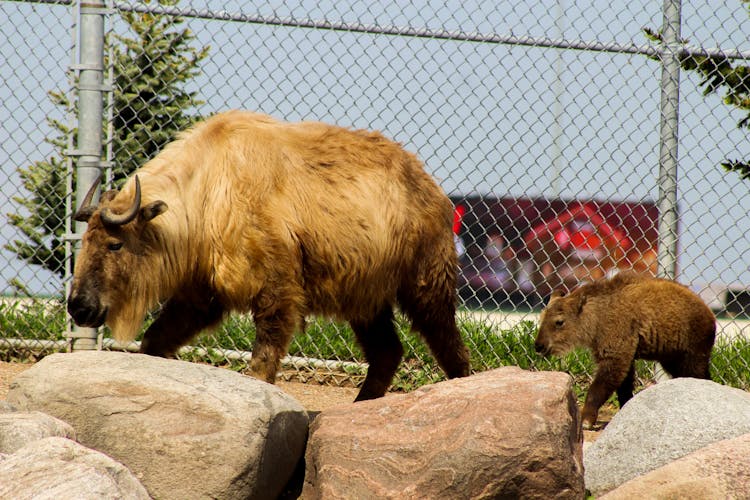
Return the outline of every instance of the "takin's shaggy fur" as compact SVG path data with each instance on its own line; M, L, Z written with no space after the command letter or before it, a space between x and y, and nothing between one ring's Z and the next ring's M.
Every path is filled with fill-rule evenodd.
M452 204L414 155L376 132L351 130L315 122L283 123L261 114L233 111L214 116L182 134L127 181L121 191L104 192L97 207L88 195L75 217L89 223L76 264L67 310L79 325L95 327L107 323L116 339L127 341L136 337L147 312L162 304L159 316L145 333L140 351L151 355L171 356L200 331L219 324L229 311L252 311L257 333L250 370L257 377L273 383L294 331L303 328L305 315L319 314L348 320L371 366L357 400L375 398L385 394L404 352L393 323L393 306L398 305L428 344L441 367L450 378L470 374L469 355L455 324L455 294L457 259L452 238Z
M576 347L589 347L597 364L597 370L586 397L582 413L583 426L590 428L596 423L599 409L615 390L621 407L632 397L635 373L634 359L656 360L673 377L691 377L709 379L709 363L716 330L715 316L698 296L686 287L673 281L625 273L606 280L595 281L581 286L566 296L555 292L540 317L538 335L535 342L535 349L542 354L562 355Z

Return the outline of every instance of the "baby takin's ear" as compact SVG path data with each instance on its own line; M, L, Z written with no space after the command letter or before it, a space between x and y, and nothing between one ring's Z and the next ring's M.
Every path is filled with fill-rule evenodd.
M550 296L550 301L553 299L561 298L565 296L565 291L560 289L556 289L558 290L554 290Z
M588 299L588 295L584 293L580 293L576 304L576 312L579 316L580 315Z

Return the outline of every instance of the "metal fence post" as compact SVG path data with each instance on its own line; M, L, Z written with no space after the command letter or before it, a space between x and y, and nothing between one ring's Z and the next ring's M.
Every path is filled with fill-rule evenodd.
M658 179L659 195L658 204L659 210L658 233L658 274L662 277L672 279L676 278L678 233L677 181L678 155L678 137L681 34L681 0L663 0L663 47L661 53L662 71L661 78L659 174Z
M79 62L73 69L79 72L78 85L78 134L77 149L71 153L78 157L76 172L76 193L77 207L90 187L100 175L102 167L103 93L108 90L104 84L104 18L106 11L103 0L79 0L80 30L77 47ZM72 350L92 350L97 348L98 329L75 327L71 333L69 341ZM75 222L75 233L79 235L85 231L86 223Z
M659 209L657 263L657 272L660 277L675 280L677 271L678 221L677 190L678 150L679 91L680 75L681 0L663 0L663 26L662 30L663 44L661 54L662 69L661 80L660 122L660 144L658 184L659 192L658 205ZM670 378L658 363L654 370L654 378L660 382Z

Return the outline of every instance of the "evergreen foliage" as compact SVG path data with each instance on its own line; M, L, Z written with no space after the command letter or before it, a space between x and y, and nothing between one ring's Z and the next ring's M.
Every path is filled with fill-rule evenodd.
M197 49L191 45L195 38L189 30L180 26L185 21L181 18L147 13L122 12L121 17L127 25L127 34L108 34L105 43L112 43L111 60L114 78L113 111L113 180L115 185L152 157L181 130L201 117L189 114L191 109L203 102L196 100L197 92L189 92L184 88L199 72L199 64L208 54L209 46ZM45 140L54 147L54 156L18 170L28 196L13 197L21 209L18 213L8 214L8 221L20 230L25 238L7 243L5 248L30 264L38 265L62 276L64 271L64 230L66 191L66 170L65 151L68 147L68 138L77 132L61 121L48 116L47 121L56 136ZM49 96L55 106L69 112L77 105L63 92L50 92ZM160 5L174 6L178 0L159 0ZM23 284L15 280L13 284L17 289L23 289ZM105 48L105 68L110 62Z
M700 85L703 89L704 95L724 91L723 102L728 105L744 111L748 114L738 122L738 127L750 131L750 66L733 64L727 56L700 56L684 54L680 59L682 69L700 74L701 78ZM740 159L726 159L722 164L725 170L738 173L742 179L750 179L750 160ZM651 40L663 44L662 34L650 29L644 29L647 37ZM740 1L750 14L750 0L740 0Z

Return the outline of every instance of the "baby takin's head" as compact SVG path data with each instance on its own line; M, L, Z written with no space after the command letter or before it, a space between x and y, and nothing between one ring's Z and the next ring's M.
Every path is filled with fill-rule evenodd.
M547 305L540 315L538 333L535 342L535 350L542 355L563 355L581 344L581 331L580 316L587 299L584 290L579 289L567 295L562 292L553 292Z

